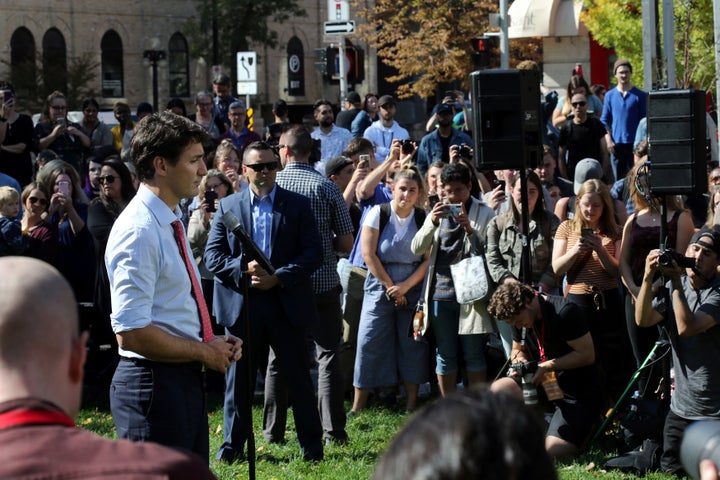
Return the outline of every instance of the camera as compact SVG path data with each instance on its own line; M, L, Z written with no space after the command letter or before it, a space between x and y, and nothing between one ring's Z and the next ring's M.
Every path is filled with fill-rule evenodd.
M526 405L534 405L538 404L538 400L537 387L532 382L532 378L537 370L538 364L537 362L526 362L524 363L519 363L511 364L510 368L516 371L522 378L521 386L523 395L523 400Z
M720 421L707 420L709 421L700 421L691 425L685 430L681 444L680 457L685 470L693 479L699 479L699 464L703 459L708 459L714 462L716 466L720 464Z
M472 158L472 149L469 145L465 144L461 144L458 151L459 155L464 158Z
M413 140L409 139L403 139L405 140L400 140L401 150L402 153L406 155L408 154L413 153L415 147L414 144Z
M669 249L662 249L658 261L659 265L665 267L672 267L672 261L674 260L680 268L691 268L695 267L695 259L687 257L679 253Z

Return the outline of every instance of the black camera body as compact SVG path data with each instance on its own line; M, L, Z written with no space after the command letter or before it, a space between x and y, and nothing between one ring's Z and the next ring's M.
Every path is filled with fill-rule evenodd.
M522 363L515 363L510 365L510 368L516 371L518 375L523 377L528 374L534 374L537 370L538 366L538 362L526 362Z
M672 261L674 260L680 268L694 268L696 263L694 258L690 258L683 255L679 253L669 249L662 249L659 256L658 261L659 265L665 267L672 267Z
M400 140L401 150L402 153L406 155L411 153L413 152L415 147L412 139L402 139L404 140Z
M473 153L472 149L469 145L465 144L460 144L458 152L461 157L470 159L473 157Z

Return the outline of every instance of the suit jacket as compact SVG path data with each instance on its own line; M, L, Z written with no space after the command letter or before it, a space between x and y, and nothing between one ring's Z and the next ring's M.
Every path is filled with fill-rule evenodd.
M279 301L290 324L300 326L307 325L317 320L317 316L311 278L312 273L322 265L322 243L308 198L278 187L273 204L271 242L272 250L269 260L276 270L275 274L281 283L270 291L274 293L273 301ZM221 219L225 212L232 212L238 219L243 229L251 236L252 220L249 187L221 200L212 224L204 256L205 265L215 276L213 312L221 326L232 327L239 318L244 301L241 283L243 276L240 264L243 251L240 240L226 228Z

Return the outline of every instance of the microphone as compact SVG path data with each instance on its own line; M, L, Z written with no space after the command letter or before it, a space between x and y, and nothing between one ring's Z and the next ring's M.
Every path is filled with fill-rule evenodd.
M270 275L275 275L275 270L264 253L242 227L238 219L233 213L228 211L221 216L221 220L228 230L230 230L240 241L247 256L249 261L254 260Z

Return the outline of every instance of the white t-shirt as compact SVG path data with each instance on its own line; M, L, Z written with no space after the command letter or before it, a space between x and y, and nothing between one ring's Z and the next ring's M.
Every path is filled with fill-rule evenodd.
M414 210L412 210L408 216L404 218L399 217L395 211L391 202L391 214L389 220L389 222L393 224L398 238L404 237L409 225L410 221L413 221L414 217ZM378 230L380 229L380 205L375 205L369 210L364 219L362 227L366 226Z

